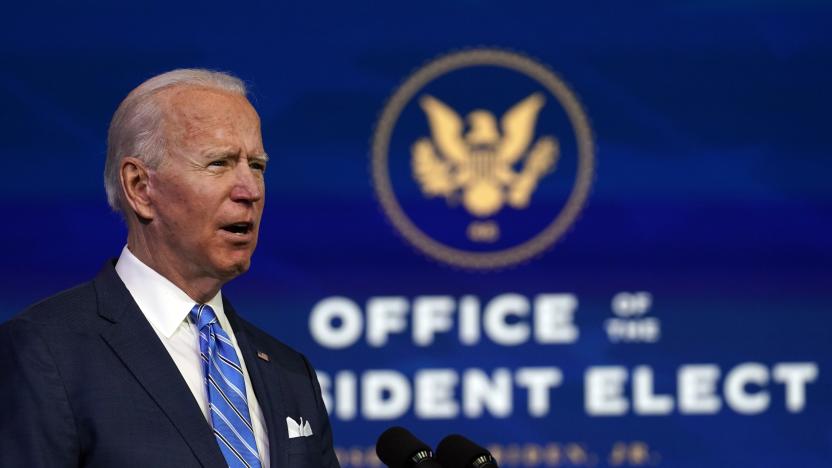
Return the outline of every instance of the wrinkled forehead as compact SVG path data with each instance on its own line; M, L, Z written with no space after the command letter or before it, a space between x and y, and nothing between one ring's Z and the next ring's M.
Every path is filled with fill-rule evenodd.
M165 133L170 137L195 135L218 130L229 131L244 136L259 135L259 117L247 98L238 94L218 89L192 86L180 86L163 90L155 97L162 110Z

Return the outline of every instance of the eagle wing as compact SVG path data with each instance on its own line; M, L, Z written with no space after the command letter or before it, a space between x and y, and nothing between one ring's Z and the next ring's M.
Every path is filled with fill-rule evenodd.
M413 157L411 163L414 177L420 185L425 194L431 196L447 196L453 193L457 186L452 179L450 164L442 160L436 153L433 145L428 138L421 138L414 143L411 149Z
M518 161L527 150L533 137L538 114L545 102L544 96L539 92L531 95L515 105L504 114L501 120L503 135L502 139L497 149L497 160L510 165Z
M468 147L463 138L464 123L458 114L444 103L429 95L425 95L420 100L420 105L427 116L433 139L440 154L458 166L468 164L469 156Z

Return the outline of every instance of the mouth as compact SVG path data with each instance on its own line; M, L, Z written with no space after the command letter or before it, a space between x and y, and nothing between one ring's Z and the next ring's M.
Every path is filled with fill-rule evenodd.
M221 231L222 230L234 235L243 237L249 234L253 231L254 224L250 222L239 222L226 225L221 227Z

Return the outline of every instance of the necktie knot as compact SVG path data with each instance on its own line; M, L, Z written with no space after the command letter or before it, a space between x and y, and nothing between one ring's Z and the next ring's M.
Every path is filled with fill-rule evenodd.
M217 323L217 318L213 309L208 304L197 304L191 309L190 314L199 331L211 324Z

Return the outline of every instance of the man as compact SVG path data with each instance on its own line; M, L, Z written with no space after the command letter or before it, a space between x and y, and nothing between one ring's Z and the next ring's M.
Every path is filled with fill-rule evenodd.
M264 200L264 171L268 160L261 139L259 117L247 99L244 84L233 76L204 70L177 70L151 78L130 93L115 112L109 131L105 184L110 205L122 213L128 227L128 241L117 262L108 262L94 280L42 301L0 327L0 466L191 467L337 467L328 418L313 369L304 357L240 318L219 290L226 282L247 271L256 245Z

